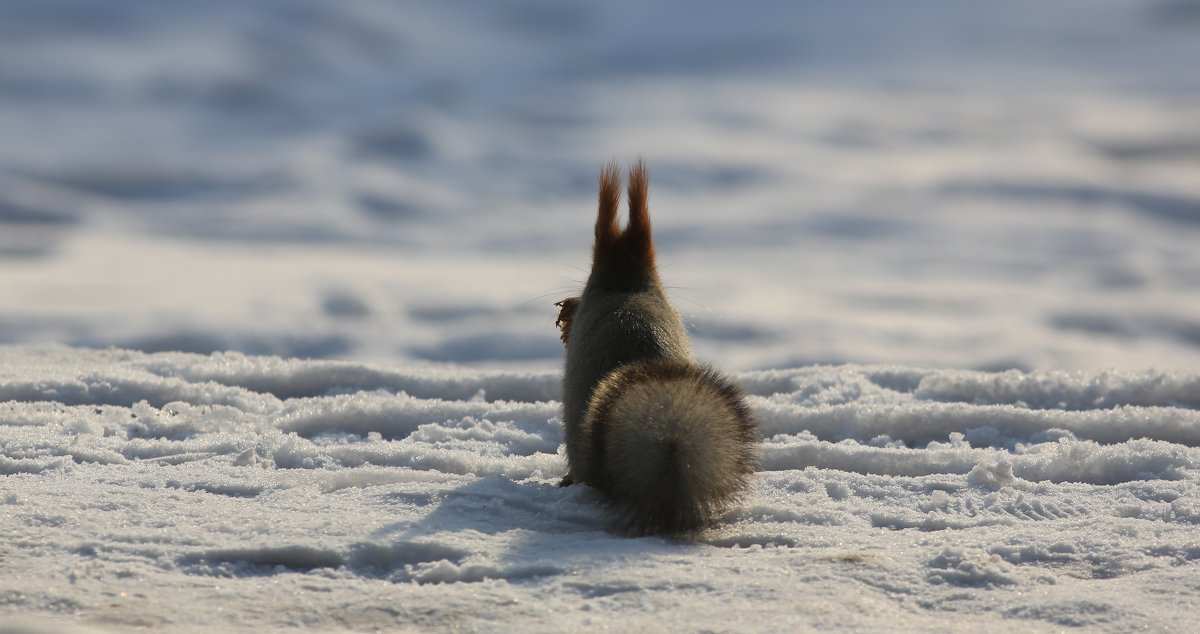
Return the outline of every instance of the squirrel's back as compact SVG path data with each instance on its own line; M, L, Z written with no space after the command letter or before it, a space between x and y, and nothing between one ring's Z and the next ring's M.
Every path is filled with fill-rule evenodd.
M614 164L602 171L592 270L582 296L563 301L559 319L566 345L566 363L563 386L564 416L570 472L563 483L584 482L602 490L620 512L620 524L633 533L680 533L703 527L744 489L755 467L758 434L741 390L719 373L694 361L682 320L668 300L656 270L647 204L647 176L640 161L629 173L630 223L623 231L616 220L621 178Z

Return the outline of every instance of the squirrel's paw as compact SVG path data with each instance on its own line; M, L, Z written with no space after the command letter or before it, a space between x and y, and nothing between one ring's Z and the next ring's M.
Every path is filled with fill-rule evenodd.
M555 324L560 330L560 338L565 345L568 342L571 320L578 306L579 298L575 297L571 297L555 303L554 305L560 308Z

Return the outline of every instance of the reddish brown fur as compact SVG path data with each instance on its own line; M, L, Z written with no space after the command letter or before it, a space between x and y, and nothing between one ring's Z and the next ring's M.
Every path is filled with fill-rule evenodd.
M599 177L598 212L595 230L595 236L594 257L599 257L601 253L610 249L621 236L621 230L617 219L620 195L621 181L619 168L615 162L610 162L602 170Z
M644 163L639 159L629 171L628 195L629 199L629 221L623 230L617 218L621 185L620 171L615 163L609 163L601 172L599 180L599 201L593 252L593 269L589 283L608 290L636 290L658 282L648 206L648 177Z
M628 191L629 207L629 220L626 233L636 249L640 250L643 258L649 262L654 262L654 250L648 206L648 176L644 162L640 159L630 168L629 175Z

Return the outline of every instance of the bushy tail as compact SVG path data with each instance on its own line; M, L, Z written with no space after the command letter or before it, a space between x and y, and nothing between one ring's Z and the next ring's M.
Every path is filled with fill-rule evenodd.
M621 527L633 534L680 534L703 528L744 490L756 467L758 432L740 389L712 369L683 361L643 361L622 366L604 378L598 385L584 426L592 436L591 464L595 465L595 485L606 493L619 512Z

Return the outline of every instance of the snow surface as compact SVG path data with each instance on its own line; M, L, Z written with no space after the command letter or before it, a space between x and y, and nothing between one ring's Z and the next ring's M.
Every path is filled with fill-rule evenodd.
M0 632L155 629L172 631L569 630L784 631L1084 629L1197 631L1200 544L1197 452L1200 436L1200 3L1195 0L853 0L839 3L528 0L393 3L387 0L4 0L0 6L0 320L0 448ZM661 266L702 358L730 371L750 391L767 440L753 489L720 527L693 543L611 536L594 491L552 486L563 471L553 302L577 292L587 271L598 167L645 157Z
M741 504L695 542L612 534L601 498L589 487L556 487L564 471L556 372L384 367L343 361L306 361L223 353L206 355L24 346L5 348L0 378L0 592L4 613L46 617L30 627L64 627L72 623L122 632L133 626L170 631L353 631L405 629L525 631L596 629L670 631L1051 630L1079 626L1115 631L1188 631L1200 624L1200 375L1147 372L981 372L850 365L739 373L765 437L760 471Z

